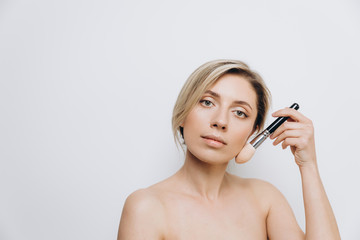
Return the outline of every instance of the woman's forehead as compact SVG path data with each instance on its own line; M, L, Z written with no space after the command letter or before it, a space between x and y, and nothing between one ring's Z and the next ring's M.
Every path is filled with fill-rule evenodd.
M212 85L210 87L205 93L209 93L211 91L215 97L232 99L234 101L247 101L252 107L256 107L256 102L257 96L255 91L251 84L245 77L235 74L226 74L221 77Z

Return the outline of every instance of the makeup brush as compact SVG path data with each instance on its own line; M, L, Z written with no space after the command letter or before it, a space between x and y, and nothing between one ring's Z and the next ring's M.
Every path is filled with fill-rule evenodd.
M244 163L251 159L255 152L255 151L268 137L271 134L289 118L290 117L278 117L274 122L269 125L266 129L259 134L252 140L244 146L244 147L239 154L235 157L235 161L238 163ZM299 106L296 102L289 107L298 110Z

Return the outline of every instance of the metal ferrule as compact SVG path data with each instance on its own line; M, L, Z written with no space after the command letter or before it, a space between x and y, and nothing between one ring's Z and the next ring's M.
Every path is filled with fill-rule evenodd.
M270 134L270 132L269 131L265 129L265 130L255 137L250 143L255 149L261 145L267 138Z

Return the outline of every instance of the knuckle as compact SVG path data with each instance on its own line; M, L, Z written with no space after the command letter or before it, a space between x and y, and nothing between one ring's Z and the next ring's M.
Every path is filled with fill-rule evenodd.
M308 126L305 131L306 134L308 135L312 135L314 131L314 128L312 126Z
M313 121L309 119L308 119L307 123L307 127L308 125L309 127L313 128Z
M312 128L311 130L310 128L307 132L309 137L310 136L311 136L313 132Z
M305 146L307 142L307 140L303 138L300 138L299 142L301 146Z

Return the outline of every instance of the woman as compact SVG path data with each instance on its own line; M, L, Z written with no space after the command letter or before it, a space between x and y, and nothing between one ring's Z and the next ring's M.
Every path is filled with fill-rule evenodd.
M186 155L184 164L180 170L168 179L147 188L132 193L126 200L120 222L118 238L122 240L155 239L252 239L312 239L321 240L340 239L337 224L319 175L316 160L313 125L310 120L294 109L286 108L273 113L273 117L286 116L290 118L271 135L275 145L282 144L283 148L290 147L300 171L302 179L306 221L306 234L302 232L286 199L274 186L261 180L240 178L225 171L229 161L237 156L251 136L263 127L269 104L269 93L261 77L241 61L231 60L215 60L207 63L198 68L189 78L180 93L173 111L173 130L176 141L182 141L186 148Z

